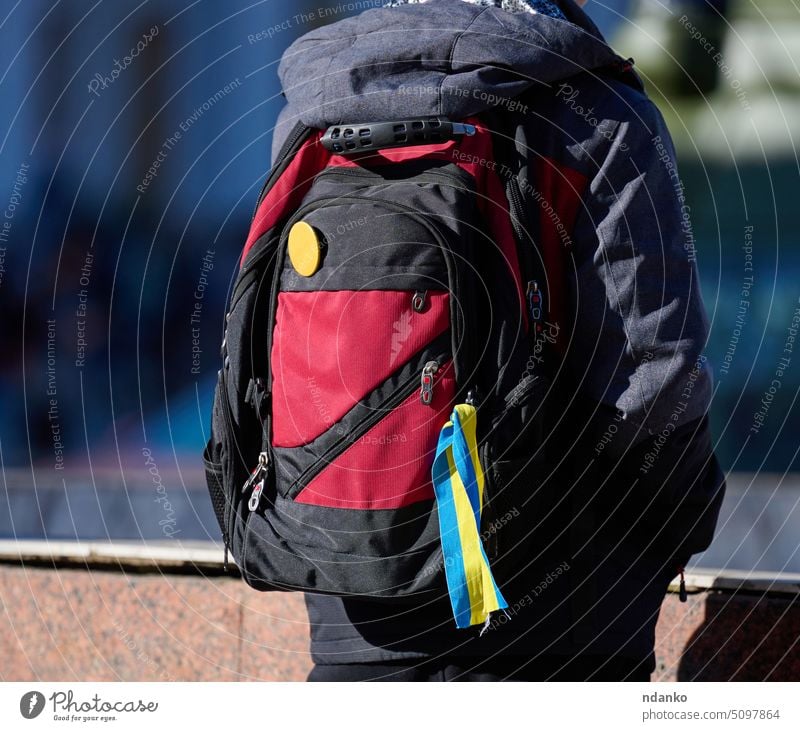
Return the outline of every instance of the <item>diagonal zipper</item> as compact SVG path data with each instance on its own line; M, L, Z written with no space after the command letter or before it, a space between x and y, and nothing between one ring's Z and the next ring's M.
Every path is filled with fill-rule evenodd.
M432 369L432 364L436 365L434 372L441 372L442 366L446 361L447 356L443 355L428 360L374 409L371 414L360 422L357 427L339 438L319 455L313 464L304 470L292 484L287 493L287 497L294 497L334 460L384 418L395 408L420 388L421 375L427 369Z

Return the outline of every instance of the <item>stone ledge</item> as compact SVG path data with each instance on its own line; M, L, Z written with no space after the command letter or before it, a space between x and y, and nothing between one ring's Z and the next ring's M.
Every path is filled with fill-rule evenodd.
M685 581L687 592L691 593L715 589L729 591L740 591L787 595L795 595L800 594L800 573L778 572L724 570L692 569L685 572ZM676 593L680 590L677 577L670 585L670 591Z
M0 563L67 566L71 565L116 568L129 568L151 566L155 569L159 567L184 567L189 573L196 569L223 570L223 545L210 542L197 541L189 542L166 541L156 542L126 541L58 541L36 540L26 541L0 540Z
M304 680L311 666L306 611L301 594L255 592L238 579L220 575L223 554L216 544L67 543L1 541L0 552L0 679L10 681ZM656 631L657 681L796 680L800 677L800 575L696 570L686 574L688 601L682 604L672 592L665 598Z

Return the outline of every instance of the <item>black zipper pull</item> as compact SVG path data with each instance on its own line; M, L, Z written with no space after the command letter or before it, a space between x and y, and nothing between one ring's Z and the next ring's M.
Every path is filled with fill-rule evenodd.
M226 535L224 538L224 546L223 567L224 573L228 573L228 568L229 564L228 557L229 552L228 545L228 538Z
M680 580L679 585L679 600L683 603L687 602L687 593L685 581L684 571L684 567L682 565L679 569Z
M438 361L428 361L423 368L421 376L421 388L420 397L422 405L431 405L433 397L434 377L439 368Z
M532 321L537 323L541 320L542 314L542 293L536 280L532 280L528 282L526 296L528 306L529 316Z
M422 312L425 307L426 303L427 295L427 290L416 290L412 298L412 309L416 312Z
M269 399L269 395L264 381L262 377L250 378L245 394L245 401L251 405L255 411L259 420L263 424L267 415L267 406Z

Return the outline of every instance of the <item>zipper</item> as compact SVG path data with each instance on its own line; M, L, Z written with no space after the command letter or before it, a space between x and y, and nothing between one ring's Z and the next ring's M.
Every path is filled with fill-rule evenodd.
M257 252L254 246L248 260L240 270L239 280L236 285L233 291L232 302L234 299L239 289L245 285L241 284L246 280L250 283L250 280L257 281L258 275L257 266L265 256L268 253L273 250L276 240L280 237L276 235L269 238Z
M287 497L294 497L305 487L324 469L347 449L387 415L387 412L397 407L420 387L421 374L430 369L434 373L439 371L447 356L440 357L427 362L422 369L407 379L374 409L371 414L360 422L357 428L348 433L341 436L317 458L313 464L304 470L294 482L287 492ZM433 388L433 383L430 384L431 393Z
M434 224L430 222L413 208L393 201L381 201L381 204L388 205L407 212L411 217L429 230L439 245L443 255L448 273L448 279L453 285L453 292L465 292L467 289L459 276L459 269L452 251L446 239ZM463 353L462 361L466 361L465 372L473 373L477 364L473 347L474 343L474 337L467 337L467 330L464 320L464 311L473 301L471 297L466 297L460 306L451 306L451 321L453 334L452 338L454 359L460 345ZM475 328L477 324L475 313L471 312L469 318ZM459 379L461 375L456 367L456 378Z
M537 280L530 280L527 285L526 295L526 299L528 306L528 311L529 319L539 327L542 318L543 302L542 293Z
M400 182L412 184L423 182L439 182L443 180L455 180L464 184L468 187L473 187L474 179L470 174L458 168L456 170L444 171L433 169L428 169L416 174L413 173ZM362 168L348 167L326 167L317 176L332 177L337 176L373 180L375 186L396 184L398 180L388 180L375 171ZM395 163L391 166L394 171L397 165L401 165L404 163Z
M223 568L226 573L228 570L228 555L231 548L231 539L235 517L236 504L234 501L236 491L232 491L230 495L225 494L225 529L223 533L224 552L223 561ZM225 366L218 373L219 383L219 395L222 400L222 404L227 424L233 426L233 421L225 375ZM225 476L223 471L223 487L226 483ZM228 458L228 460L237 458L231 454Z
M259 456L258 464L249 477L242 488L242 495L245 496L249 489L251 493L248 503L248 508L251 513L258 509L268 473L269 461L269 457L267 451L262 451Z
M421 373L420 400L423 405L429 405L432 403L434 391L434 377L439 368L439 363L435 360L427 362L424 366Z
M522 282L527 282L525 294L526 306L529 322L529 334L535 339L542 330L546 309L545 292L540 283L546 283L547 280L543 262L535 253L539 248L533 239L527 214L517 177L512 176L507 187L510 204L510 218L518 243Z
M524 283L528 278L528 286L535 283L542 298L544 294L539 286L539 282L545 282L546 278L543 266L533 252L538 248L531 232L531 226L524 203L518 181L515 175L511 177L508 187L508 195L510 202L510 219L517 239L519 243L518 249L521 255L520 266L525 270L520 273Z
M258 280L258 272L250 270L245 274L241 275L236 283L231 296L231 303L227 313L232 313L241 298L250 286Z
M516 235L522 247L528 242L532 245L534 245L531 237L527 230L529 222L528 222L517 178L513 176L510 181L508 188L513 211L511 211L510 219Z

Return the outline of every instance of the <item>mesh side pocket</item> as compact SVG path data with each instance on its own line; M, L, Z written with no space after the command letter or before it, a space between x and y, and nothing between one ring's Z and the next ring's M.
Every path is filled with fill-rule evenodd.
M212 442L210 439L203 453L203 459L207 484L214 512L223 535L226 536L227 532L227 518L226 503L227 501L224 489L224 483L223 468L221 463L212 461L211 457L213 448Z

